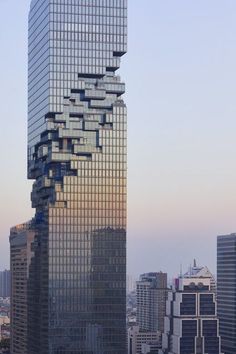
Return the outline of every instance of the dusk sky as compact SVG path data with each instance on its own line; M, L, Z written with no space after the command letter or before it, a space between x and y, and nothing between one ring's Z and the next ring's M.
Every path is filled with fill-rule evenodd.
M216 251L216 235L236 232L236 25L236 0L129 0L129 53L123 58L120 73L127 86L126 100L128 109L128 273L135 276L143 272L164 270L172 277L179 272L181 263L186 269L195 257L201 265L207 265L215 273ZM0 268L9 267L9 246L8 239L10 226L29 220L33 214L30 201L31 182L26 180L27 122L27 19L30 0L0 0L0 69L0 117L1 121L0 138L1 163L0 186Z

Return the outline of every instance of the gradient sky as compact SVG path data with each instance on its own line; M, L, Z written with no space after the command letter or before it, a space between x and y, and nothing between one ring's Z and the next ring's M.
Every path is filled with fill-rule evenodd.
M126 101L128 106L129 172L128 197L128 273L135 275L148 271L168 271L170 276L178 274L181 262L184 268L188 267L194 257L203 265L208 265L215 273L216 249L216 235L236 232L236 16L236 0L129 0L129 53L123 60L120 72L127 85ZM0 81L0 117L1 121L0 136L1 165L0 184L0 267L9 267L9 251L8 238L10 226L28 220L33 214L30 205L31 182L26 180L27 80L27 16L30 0L0 0Z

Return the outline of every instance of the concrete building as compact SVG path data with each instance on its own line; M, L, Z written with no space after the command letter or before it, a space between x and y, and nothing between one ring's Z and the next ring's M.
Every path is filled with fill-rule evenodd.
M161 342L159 339L158 341L154 341L142 344L142 354L157 354L159 353L159 349L161 349Z
M128 354L142 354L143 350L143 345L149 343L153 343L155 341L156 345L161 343L161 335L160 333L156 331L152 332L142 331L140 330L139 326L135 326L128 329Z
M217 243L217 289L218 311L218 315L220 322L220 333L222 340L222 351L226 354L236 354L236 233L233 234L221 236L218 236Z
M165 307L167 296L167 274L160 272L158 273L148 273L140 275L140 280L136 282L137 290L137 323L140 328L140 330L153 332L157 331L164 332L164 327Z
M142 354L142 346L146 344L155 343L155 346L161 346L161 333L164 329L164 323L165 309L167 294L167 274L161 272L145 273L141 275L139 281L136 282L137 306L137 325L128 329L128 344L129 354ZM147 350L147 347L143 346L143 350Z
M33 254L32 247L35 235L32 223L28 223L16 226L11 229L10 238L10 265L12 277L11 278L11 354L28 354L27 348L28 320L28 290L29 268Z
M216 298L215 292L211 290L211 278L203 276L199 277L194 273L191 277L188 273L187 276L176 279L173 290L169 291L166 308L165 327L164 333L162 337L162 350L159 351L159 354L221 354L221 340L219 334L219 321L217 317Z
M10 293L11 279L11 275L10 270L3 270L5 271L0 271L0 297L10 297Z

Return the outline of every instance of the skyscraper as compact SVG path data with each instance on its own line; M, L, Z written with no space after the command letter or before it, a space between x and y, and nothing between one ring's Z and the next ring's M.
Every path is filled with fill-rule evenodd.
M236 233L228 235L222 236L218 236L217 243L217 289L218 311L218 316L220 320L220 334L222 338L222 351L226 354L236 354Z
M165 327L164 333L162 337L162 349L158 353L163 354L221 354L221 339L219 333L219 320L217 317L216 294L211 288L212 284L212 277L211 273L204 275L198 275L199 271L191 275L189 273L176 279L173 290L169 291L166 308Z
M120 65L120 58L126 53L127 33L127 0L32 0L29 17L28 128L28 178L35 180L32 193L32 204L36 211L35 217L36 233L34 245L34 255L30 266L29 279L28 354L34 354L70 354L124 354L126 350L126 132L126 107L122 98L125 88L116 72Z

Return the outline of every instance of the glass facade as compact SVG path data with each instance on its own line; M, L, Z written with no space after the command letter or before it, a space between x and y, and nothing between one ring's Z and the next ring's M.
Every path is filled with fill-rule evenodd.
M218 236L217 241L217 292L218 310L218 314L220 321L220 334L222 338L222 351L226 354L232 354L236 353L236 281L236 235L234 232L233 234Z
M200 315L206 315L210 316L211 315L215 315L216 313L216 304L214 300L214 294L208 295L210 294L200 294Z
M33 246L34 254L29 271L28 338L28 354L124 354L126 350L126 135L127 128L126 115L126 107L122 98L125 88L116 72L120 65L120 59L126 51L127 35L127 0L32 0L29 18L28 137L28 177L35 180L32 193L32 204L35 209L36 236Z
M182 323L182 336L180 339L180 352L181 354L185 354L194 353L195 351L195 343L196 339L198 336L198 324L197 320L183 320Z
M219 349L220 343L219 337L217 336L218 332L218 325L217 320L213 321L207 320L203 320L202 323L202 331L204 338L204 346L205 352L209 354L213 354L217 353Z
M196 316L196 294L183 294L182 298L182 302L180 304L180 315L192 316Z

